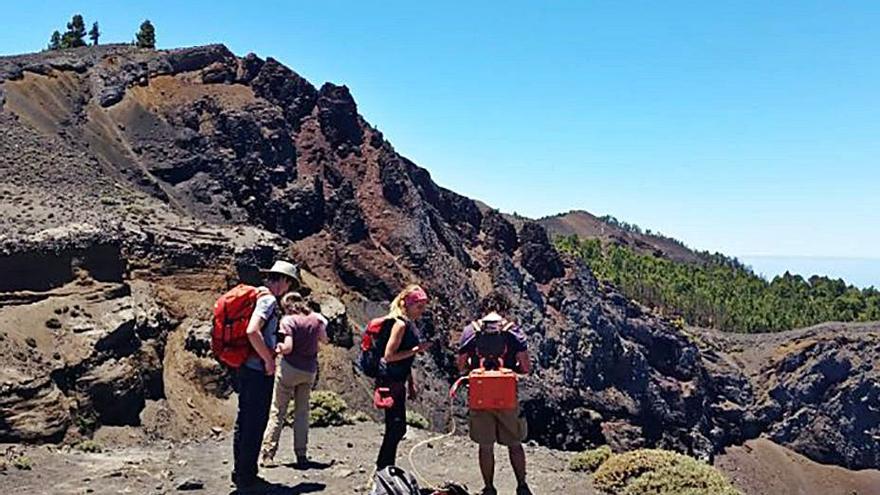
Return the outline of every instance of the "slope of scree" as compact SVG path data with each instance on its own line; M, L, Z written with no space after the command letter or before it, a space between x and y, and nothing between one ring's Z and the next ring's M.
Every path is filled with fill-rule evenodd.
M357 327L407 282L420 281L433 296L431 311L421 324L425 337L442 340L416 372L427 389L415 406L440 425L445 417L447 387L454 377L452 348L465 322L474 317L478 299L494 289L508 295L528 336L537 369L522 385L523 404L534 439L548 446L575 449L606 442L619 449L656 445L710 458L725 446L773 429L776 416L756 414L763 385L741 371L736 362L596 281L586 266L555 251L543 226L527 220L516 227L502 215L435 184L427 171L398 154L380 131L363 120L347 87L327 83L318 88L275 60L236 56L220 45L161 51L114 45L0 58L0 117L5 137L0 156L8 184L2 193L3 223L13 241L74 222L119 222L119 253L126 267L121 278L148 283L160 305L184 323L162 334L187 331L187 348L202 355L210 301L227 281L220 275L196 291L182 274L220 273L232 279L231 264L250 270L280 250L256 246L287 244L288 254L315 276L310 284L339 315L338 333L330 352L333 373L324 373L324 384L346 393L354 404L367 404L366 381L352 372ZM848 458L849 430L842 430L836 458L851 466L877 465L879 447L860 447L866 454ZM10 408L0 404L0 430L9 438L25 439L10 422ZM25 197L35 209L26 223L19 214ZM167 295L179 292L199 300L188 306ZM47 288L17 286L0 288L15 299L22 290ZM2 261L11 265L19 254L9 253ZM803 449L806 430L792 446ZM192 249L193 237L205 250ZM151 257L152 250L170 254ZM166 384L162 396L173 395Z

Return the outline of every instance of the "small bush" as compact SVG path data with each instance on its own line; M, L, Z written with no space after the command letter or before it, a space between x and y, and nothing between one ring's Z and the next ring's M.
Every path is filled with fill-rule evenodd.
M415 411L407 410L406 415L406 424L415 428L422 429L430 429L430 422L423 416Z
M21 455L13 460L13 466L20 470L32 470L32 461L28 456Z
M584 451L574 455L570 460L569 467L570 471L585 472L595 472L612 454L611 447L604 445L597 448Z
M369 422L373 419L366 413L362 411L358 411L349 415L349 421L352 423L360 423Z
M98 421L97 416L93 413L84 413L86 414L81 414L76 417L75 421L78 431L82 434L88 434L96 430L98 425Z
M627 495L741 495L718 470L709 465L687 456L673 452L654 449L641 449L622 454L613 455L598 468L594 476L594 485L599 490L608 493Z
M338 394L334 392L321 390L323 391L316 391L311 394L310 407L310 425L316 427L339 426L353 423L348 414L348 406L344 399Z
M99 453L103 451L103 448L101 444L93 440L85 440L80 442L76 445L76 449L77 449L83 452L92 453Z

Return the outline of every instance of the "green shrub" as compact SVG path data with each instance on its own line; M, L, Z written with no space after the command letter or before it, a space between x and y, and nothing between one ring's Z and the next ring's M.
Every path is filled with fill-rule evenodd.
M569 465L569 470L581 472L584 471L589 472L593 472L613 454L609 446L604 445L597 448L584 451L574 455L571 459Z
M358 411L348 416L350 423L359 423L368 422L372 421L372 417L371 417L366 413L362 411Z
M627 495L741 495L718 470L709 465L687 456L673 452L654 449L641 449L622 454L613 455L598 468L594 476L594 485L598 490L608 493Z
M78 443L75 447L79 450L83 452L92 453L99 453L103 451L103 448L101 444L93 440L85 440Z
M415 411L407 410L406 415L406 424L415 428L422 429L430 429L430 422L423 416Z
M322 390L311 393L310 408L310 425L316 427L339 426L353 423L348 414L348 406L344 399L338 394L334 392Z
M12 463L14 467L20 470L32 470L32 461L28 456L21 455L14 459Z
M82 434L88 434L96 430L98 425L98 421L97 416L93 413L85 413L77 415L75 421L78 431Z

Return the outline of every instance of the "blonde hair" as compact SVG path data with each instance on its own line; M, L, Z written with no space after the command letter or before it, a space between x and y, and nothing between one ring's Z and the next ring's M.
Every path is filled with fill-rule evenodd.
M282 297L280 304L285 314L305 314L311 312L307 305L303 296L297 292L289 292Z
M420 285L412 284L405 287L394 299L391 303L389 309L388 317L397 318L408 319L405 306L405 300L407 296L416 291L421 289Z

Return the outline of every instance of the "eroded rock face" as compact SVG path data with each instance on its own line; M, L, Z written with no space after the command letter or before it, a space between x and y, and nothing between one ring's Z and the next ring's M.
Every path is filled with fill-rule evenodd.
M880 409L876 405L880 400L880 383L877 368L876 353L880 348L880 334L867 333L860 335L818 335L804 337L782 348L775 359L768 363L761 372L770 378L763 386L757 411L758 421L766 427L769 438L793 448L820 462L841 465L854 469L875 468L880 465L880 450L877 446L880 435Z
M525 221L519 232L498 212L483 212L474 201L434 184L429 173L401 155L357 113L356 102L346 87L326 83L320 90L273 58L236 57L221 45L160 52L123 46L102 46L39 55L0 58L0 91L9 101L22 102L21 88L4 81L37 85L51 95L48 78L29 79L28 73L68 76L78 95L64 118L45 129L46 117L26 105L4 105L0 111L0 176L14 191L0 194L0 205L19 204L23 195L43 191L38 203L58 202L44 218L2 224L29 233L91 219L102 228L74 232L72 245L13 238L0 254L0 267L13 273L19 265L30 265L29 275L0 279L0 311L45 305L46 293L75 284L75 295L94 297L81 310L44 314L35 333L47 343L57 334L73 342L58 359L40 354L41 364L51 361L51 381L34 381L34 363L19 351L21 371L0 399L0 437L30 441L57 437L81 414L93 414L106 424L135 424L143 401L163 396L162 363L168 332L178 324L169 314L188 319L184 347L199 364L194 380L211 395L228 396L223 373L208 353L210 305L224 287L237 281L260 283L257 268L281 256L293 258L334 290L318 291L317 303L329 318L334 357L354 357L352 328L360 327L407 283L420 282L433 298L429 313L419 322L424 337L442 342L418 363L427 389L421 404L436 425L445 421L446 389L455 376L453 347L463 326L475 316L479 298L494 290L509 296L528 339L536 372L522 384L522 400L534 439L554 447L579 448L605 442L619 449L651 445L671 448L709 459L725 445L764 433L818 459L860 468L878 464L876 371L870 366L874 343L824 341L792 351L781 361L770 361L766 373L747 376L725 352L653 315L595 279L582 262L559 255L539 224ZM26 413L32 405L66 403L59 396L81 406L48 407L45 413ZM161 297L139 285L162 288Z
M522 264L524 268L532 274L539 283L546 283L555 278L562 276L565 271L559 255L550 243L549 239L545 230L541 225L534 222L526 222L520 232Z
M71 417L68 401L53 381L48 376L28 381L0 384L0 442L23 442L58 441L62 439L71 422Z

